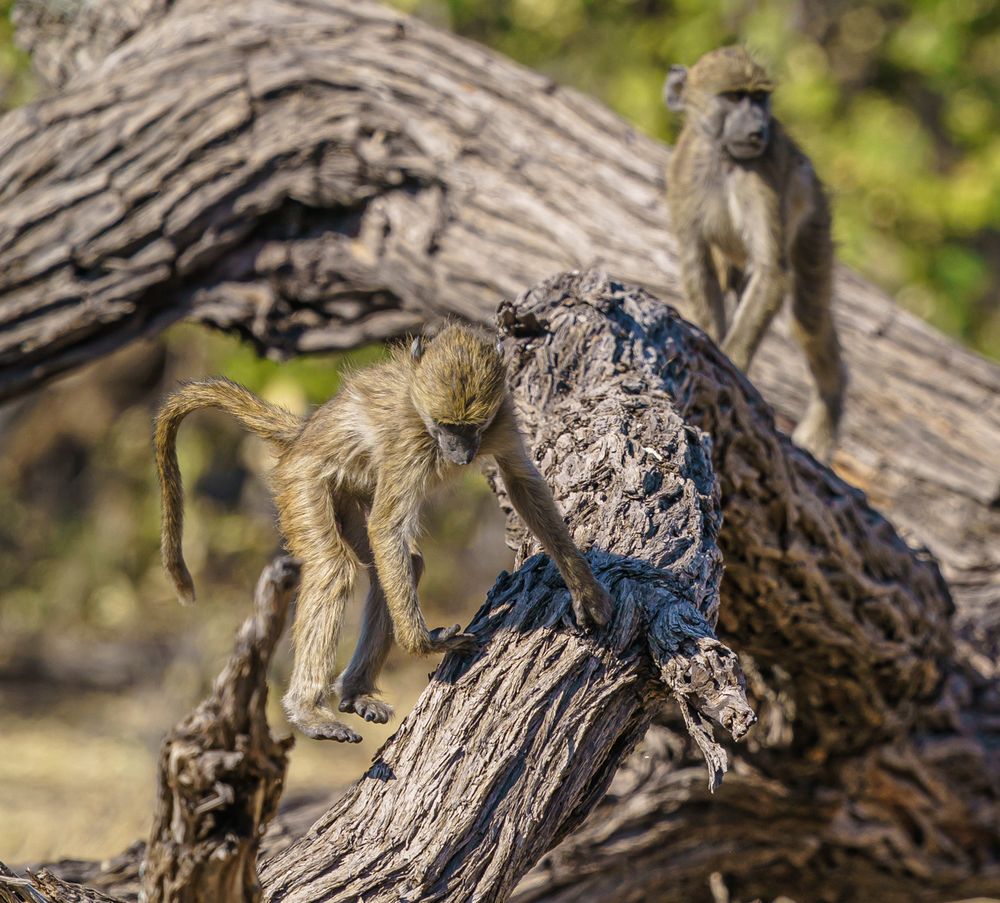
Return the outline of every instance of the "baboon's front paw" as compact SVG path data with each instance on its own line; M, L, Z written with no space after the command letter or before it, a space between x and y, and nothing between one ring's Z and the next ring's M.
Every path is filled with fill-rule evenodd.
M605 625L611 620L613 603L609 594L603 586L596 582L573 597L573 605L574 613L580 625L590 624L600 628Z
M393 713L392 707L386 703L370 695L361 694L357 695L344 697L338 707L341 712L354 713L366 721L376 723L387 723Z
M457 624L447 628L435 628L428 632L431 652L453 652L465 653L474 652L480 650L480 643L472 633L463 633L461 625Z

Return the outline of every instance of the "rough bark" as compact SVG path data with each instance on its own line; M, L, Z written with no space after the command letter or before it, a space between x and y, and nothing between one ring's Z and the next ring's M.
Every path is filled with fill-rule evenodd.
M77 74L95 68L114 50L139 30L166 13L174 4L174 0L117 0L111 3L95 2L53 3L47 0L20 0L12 13L18 44L30 51L35 70L51 87L59 87Z
M255 595L255 611L239 632L234 653L216 681L212 694L168 734L161 748L153 825L142 871L142 899L148 903L255 903L262 898L256 867L261 835L276 811L283 786L291 737L280 741L272 737L266 718L268 664L282 631L291 598L298 585L298 565L286 558L276 560L262 572Z
M800 900L942 900L1000 894L1000 711L996 660L972 648L951 623L951 601L934 563L923 551L911 552L861 494L775 432L769 407L711 343L646 294L591 275L562 277L532 291L507 314L508 329L585 330L599 312L610 321L608 330L642 337L631 353L606 353L594 331L579 343L589 351L576 361L543 350L518 375L518 390L529 426L568 457L563 470L550 465L546 475L558 488L572 471L572 437L562 437L563 401L541 374L551 370L562 383L601 386L608 379L599 362L614 361L642 399L663 392L689 424L709 431L722 491L724 521L720 539L726 565L720 623L740 648L762 716L747 752L736 752L732 772L714 800L702 792L676 729L657 727L647 741L646 755L632 757L593 816L535 869L511 898L518 901L650 900L681 901L709 899L708 876L719 871L737 900L786 894ZM605 531L620 529L621 521L611 513Z
M120 903L118 898L108 896L89 888L67 882L43 869L38 875L30 874L26 877L19 877L0 862L0 903Z
M528 558L517 576L503 576L472 628L490 637L481 659L446 664L368 774L298 843L266 864L261 876L271 899L390 899L404 881L403 899L501 899L525 864L574 826L614 770L594 748L594 731L624 755L654 714L661 721L613 784L595 814L542 861L513 894L516 900L708 900L708 876L716 871L740 899L786 893L801 900L947 900L963 895L1000 893L1000 764L993 753L1000 738L1000 698L988 661L955 636L948 593L931 559L907 548L861 495L777 434L768 406L712 344L653 297L594 272L551 279L500 312L515 396L538 462L582 544L605 549L595 560L619 599L615 627L606 645L551 629L566 615L566 599L551 600L555 574L541 558ZM720 545L726 548L724 620L753 653L746 658L762 717L746 752L728 749L734 768L713 800L679 719L640 709L632 694L647 694L652 708L663 693L637 675L636 649L619 637L653 584L673 600L645 614L647 623L704 625L688 601L710 622L715 614L714 494L701 477L707 454L743 479L723 486ZM733 700L720 681L717 667L660 670L674 688L691 688L703 714ZM519 827L516 836L480 819L487 810ZM574 813L559 828L538 830L552 810ZM702 445L700 423L732 438ZM649 561L666 571L650 583ZM567 769L552 779L552 758ZM581 725L579 705L594 707ZM520 560L533 551L521 542Z
M451 36L365 3L248 1L223 7L178 4L100 63L88 62L62 93L5 117L0 126L0 390L6 397L183 315L242 332L276 355L345 346L420 326L448 313L486 320L496 300L560 267L596 262L675 301L676 267L660 197L666 149L631 130L597 104ZM837 313L852 376L845 433L835 466L914 542L927 545L941 561L962 616L954 631L928 571L912 561L903 568L891 530L851 490L796 452L775 451L776 439L742 431L764 422L729 389L681 410L709 431L726 509L722 622L755 657L745 659L762 710L750 761L741 756L720 795L707 803L670 727L658 729L649 761L634 760L597 816L562 847L522 891L534 899L639 899L646 891L671 899L700 899L710 870L720 869L741 895L807 887L816 899L847 899L854 884L919 898L996 890L996 750L1000 555L999 370L946 340L848 273L839 273ZM781 328L766 341L751 376L778 409L781 426L803 406L805 383L799 357Z
M590 560L617 602L613 624L597 636L571 632L568 597L551 562L540 556L526 558L516 575L503 575L469 628L484 640L483 652L469 660L447 659L399 731L380 751L371 769L299 842L264 865L261 875L269 900L504 900L527 868L571 830L599 800L622 759L640 739L666 697L676 697L688 730L709 763L709 786L716 787L727 764L726 754L713 738L709 719L717 720L738 739L753 721L734 656L713 638L722 565L716 547L719 501L704 434L678 418L666 393L636 394L630 371L615 367L615 356L636 354L637 335L611 333L603 320L570 321L547 339L511 340L516 398L530 405L525 386L560 401L535 437L536 456L582 546L596 546ZM601 383L575 377L566 370L591 366L602 373ZM597 384L601 400L586 403Z
M241 332L272 355L348 347L392 336L451 314L487 321L498 301L562 268L596 264L679 305L677 271L662 195L667 148L643 136L595 102L474 45L362 0L242 0L238 4L113 0L73 7L32 0L24 11L24 41L74 77L61 92L2 118L0 129L0 397L11 397L54 375L185 316ZM928 546L940 560L964 619L994 631L1000 621L1000 504L999 369L946 339L843 270L837 279L837 315L852 376L838 469L913 539ZM750 375L788 425L803 408L807 386L800 358L781 323L763 347ZM79 49L89 41L111 55Z

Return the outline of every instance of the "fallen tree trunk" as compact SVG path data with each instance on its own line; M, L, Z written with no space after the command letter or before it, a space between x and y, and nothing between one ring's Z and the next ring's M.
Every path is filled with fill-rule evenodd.
M662 197L667 148L642 135L595 102L474 45L364 0L241 0L237 3L113 0L70 7L41 0L18 4L24 39L62 91L0 119L0 398L14 397L56 374L184 317L240 332L272 356L344 348L401 334L448 315L488 321L498 301L563 268L598 265L680 306L677 265ZM837 318L851 375L843 439L834 464L910 537L928 547L941 562L965 621L994 630L1000 621L1000 504L999 370L939 334L843 269L836 285ZM750 374L788 426L804 407L807 383L800 357L781 322L763 346Z
M736 635L746 635L753 651L751 681L764 717L750 753L718 749L698 713L712 715L741 736L749 717L724 653L710 664L668 640L650 644L652 658L673 693L688 693L680 711L712 764L734 757L730 780L712 801L678 726L657 727L642 756L632 758L595 815L544 860L513 895L522 900L693 900L705 897L709 874L719 871L740 896L787 894L803 899L944 900L951 894L999 891L1000 775L990 748L997 740L995 685L954 648L948 593L932 561L909 550L864 499L777 433L766 405L714 346L655 299L595 272L556 277L500 311L516 399L541 467L582 544L606 550L595 562L619 605L609 642L552 632L569 610L550 564L530 557L514 577L503 577L471 627L489 638L483 655L472 662L449 661L367 775L301 841L265 864L261 878L270 899L504 899L523 868L574 826L600 795L618 760L640 737L665 696L644 672L635 643L637 624L684 626L691 636L703 635L716 613L715 490L705 482L708 452L747 478L722 496L727 515L721 533L739 577L731 589ZM736 443L703 446L694 420L723 414ZM792 535L798 540L779 555L774 546Z
M559 267L599 260L612 272L654 287L668 300L677 275L660 198L665 149L640 136L591 101L424 25L367 4L249 1L223 9L178 3L95 67L84 65L63 93L3 119L0 133L0 390L9 395L183 315L239 330L276 354L345 346L397 333L450 313L486 320L496 299ZM743 820L722 823L672 764L655 759L666 784L635 786L580 835L538 893L585 900L588 867L610 869L625 840L679 861L677 847L656 842L662 831L691 844L690 823L708 838L719 828L717 853L691 854L686 886L703 892L706 874L742 836L755 853L735 875L775 890L807 860L809 881L841 865L841 881L854 879L857 837L875 836L880 855L863 861L911 889L927 850L963 888L994 881L995 837L981 826L997 805L996 773L982 763L983 738L995 737L998 605L1000 506L1000 414L992 402L1000 388L998 369L951 344L847 273L838 279L838 315L853 373L845 435L835 463L914 539L939 556L958 603L962 629L955 632L925 570L912 590L893 555L887 572L880 554L892 531L845 487L797 453L783 470L771 444L733 432L753 425L756 414L731 415L732 395L718 396L718 410L690 405L687 413L710 432L728 519L720 539L728 562L721 622L752 650L751 679L763 702L753 771L740 759L737 774L757 774ZM797 356L781 333L769 339L751 375L786 416L801 408L804 384ZM788 791L789 776L818 792L839 787L830 810ZM785 845L753 810L754 804L790 826ZM645 864L665 876L673 867L653 855ZM947 380L927 380L928 366L947 367ZM632 821L645 806L660 806L659 815ZM622 900L635 888L616 874ZM734 513L751 519L731 534ZM933 881L917 889L937 900ZM791 591L807 599L804 615Z

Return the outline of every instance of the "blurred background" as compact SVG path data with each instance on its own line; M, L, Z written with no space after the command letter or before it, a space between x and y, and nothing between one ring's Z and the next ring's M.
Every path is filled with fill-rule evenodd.
M15 863L66 855L97 857L113 854L148 829L156 754L162 734L200 699L224 661L262 565L279 549L267 484L268 450L223 416L193 415L182 428L178 451L189 494L186 546L200 596L197 608L179 608L159 568L159 507L149 439L151 418L159 400L180 379L221 373L303 413L335 392L344 369L378 360L381 348L278 365L261 360L232 338L181 325L156 342L140 343L0 411L0 859ZM1000 5L988 0L896 2L677 0L397 0L395 6L487 45L602 100L641 129L669 141L678 128L660 105L661 84L670 62L690 63L712 47L742 39L758 52L782 80L774 107L812 158L833 195L840 258L894 295L906 307L988 356L1000 358ZM429 507L422 545L429 568L421 590L430 621L443 624L469 620L500 569L510 566L500 512L482 476L475 474ZM322 744L300 738L292 756L289 793L330 790L357 777L398 720L382 728L364 725L362 746ZM0 108L26 103L36 91L27 58L13 45L7 0L0 0ZM393 654L382 684L388 699L405 716L436 662ZM285 729L277 704L288 673L288 646L275 669L272 724ZM345 660L354 641L359 606L354 605L344 642Z

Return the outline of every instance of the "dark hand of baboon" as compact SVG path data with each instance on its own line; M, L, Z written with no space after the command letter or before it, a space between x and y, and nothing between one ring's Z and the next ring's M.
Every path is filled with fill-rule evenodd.
M427 629L416 593L424 562L416 546L421 504L429 492L480 456L494 458L515 509L556 563L570 591L578 619L603 626L610 619L612 602L572 540L548 488L527 455L507 389L505 365L493 339L475 330L452 324L428 342L419 339L384 363L346 377L340 392L305 421L260 399L243 387L222 379L187 384L167 400L157 419L155 443L163 506L162 544L165 567L183 601L193 601L193 586L181 553L183 495L174 442L182 418L202 407L220 408L272 443L278 456L273 478L281 528L290 551L303 563L294 628L295 663L284 706L290 721L311 738L358 742L361 736L340 722L327 700L333 693L340 697L339 709L375 723L386 723L393 710L378 698L376 683L394 637L410 653L475 652L480 642L459 626ZM334 680L335 654L345 607L361 570L368 572L370 587L357 646L348 667Z
M787 295L791 294L793 331L805 353L813 381L812 397L793 439L822 460L830 459L844 404L846 378L831 310L833 255L830 209L823 187L810 162L769 111L773 82L742 47L726 47L706 54L689 70L680 65L670 68L663 95L670 109L684 112L685 122L667 169L667 201L677 242L683 282L693 320L714 338L738 368L747 371L761 340ZM736 285L743 285L732 323L727 326L725 293Z
M587 626L602 627L610 621L612 613L612 601L610 595L604 587L595 580L593 584L581 591L578 598L574 596L572 605L575 617L580 626Z
M429 652L456 652L462 654L475 652L480 649L480 643L474 634L462 632L461 625L457 624L447 628L436 628L429 631Z

